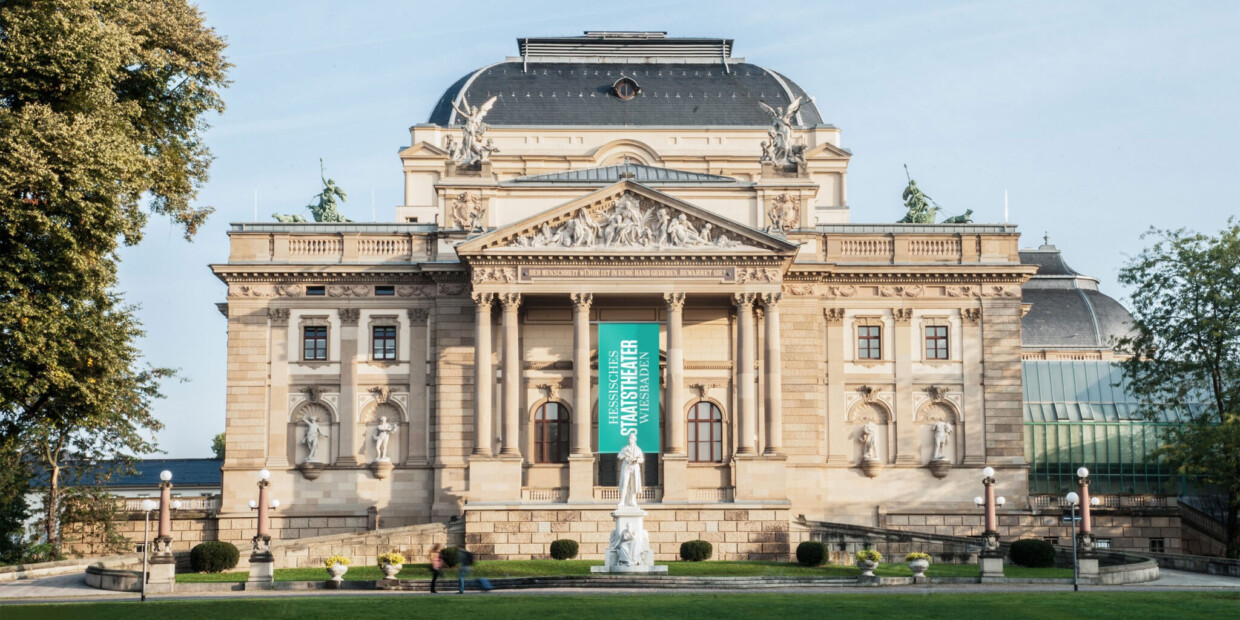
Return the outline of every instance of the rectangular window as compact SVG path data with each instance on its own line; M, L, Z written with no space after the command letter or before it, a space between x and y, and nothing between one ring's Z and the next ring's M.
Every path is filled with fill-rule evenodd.
M882 359L881 334L881 326L862 325L858 327L858 359L864 359L875 360Z
M325 296L325 286L308 286L306 290L306 296Z
M1042 540L1053 545L1059 545L1059 537L1048 536L1042 538Z
M303 349L303 360L309 361L322 360L327 360L327 326L304 326Z
M948 326L927 326L925 329L925 360L949 360L948 335Z
M396 334L396 326L374 326L372 334L372 343L373 359L378 360L397 360Z
M1149 551L1155 553L1165 553L1165 538L1149 538Z
M1111 549L1112 545L1112 540L1109 538L1097 538L1095 541L1095 547L1098 549Z
M394 286L374 286L374 294L377 296L394 296L395 294Z

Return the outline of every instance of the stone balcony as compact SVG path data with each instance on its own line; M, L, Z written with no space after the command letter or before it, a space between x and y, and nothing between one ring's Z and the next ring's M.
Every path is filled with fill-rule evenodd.
M815 227L816 236L796 233L790 236L796 240L817 241L813 246L819 249L817 258L802 255L797 260L844 264L878 265L887 264L1019 264L1019 237L1014 224L965 224L957 225L941 224L828 224Z

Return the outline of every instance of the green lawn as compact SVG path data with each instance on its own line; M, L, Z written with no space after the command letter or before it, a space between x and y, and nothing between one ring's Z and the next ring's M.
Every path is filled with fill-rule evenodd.
M795 563L743 561L709 561L705 562L668 562L670 576L783 576L806 577L856 577L860 570L853 566L828 565L821 567L805 567ZM603 565L599 560L509 560L480 562L476 568L476 574L487 578L590 575L590 566ZM279 581L317 581L329 579L325 568L302 568L277 569L274 577ZM926 575L933 577L976 577L979 573L978 565L932 564ZM213 574L177 574L177 582L240 582L246 580L248 572L230 572ZM1010 577L1071 577L1072 569L1031 569L1019 567L1008 567L1004 573ZM382 578L380 570L375 565L354 565L344 576L345 580L376 580ZM428 564L406 564L398 577L402 579L430 579ZM906 564L881 564L874 574L889 577L913 575ZM456 572L451 568L442 578L456 579Z
M578 620L592 612L630 620L645 618L835 618L923 618L952 620L1020 618L1025 619L1053 619L1087 617L1093 620L1232 618L1240 608L1240 592L1064 592L885 594L747 594L533 595L504 594L359 596L275 597L189 601L168 601L2 606L4 620L71 618L77 620L111 619L124 620L191 618L198 620L253 618L295 620L358 618L537 618L541 620Z

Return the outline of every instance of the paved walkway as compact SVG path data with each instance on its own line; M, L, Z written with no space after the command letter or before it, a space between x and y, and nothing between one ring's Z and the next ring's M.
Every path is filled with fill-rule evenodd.
M0 604L137 600L139 594L104 591L85 586L83 574L76 574L0 584ZM1071 587L1057 584L944 584L934 585L871 587L821 587L817 586L769 588L734 591L738 593L800 593L833 594L926 593L931 592L950 593L1064 591ZM1082 586L1082 591L1216 590L1222 588L1240 590L1240 579L1165 569L1160 571L1160 578L1154 582L1123 586ZM428 593L373 590L328 591L322 590L297 590L293 591L241 591L163 595L155 596L159 600L202 600L206 599L299 596L432 596ZM663 591L650 588L544 588L546 589L496 590L486 595L493 596L544 596L618 594L646 594L656 591L675 593L721 594L726 592L716 589L671 589ZM480 591L469 591L467 595L481 595ZM452 596L454 592L434 596Z

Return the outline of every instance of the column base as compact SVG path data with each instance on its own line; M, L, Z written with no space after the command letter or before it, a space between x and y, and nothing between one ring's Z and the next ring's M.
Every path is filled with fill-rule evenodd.
M175 558L168 554L171 561L166 560L157 562L156 559L162 559L157 556L150 561L149 570L148 584L170 584L175 582L176 567Z
M991 581L1004 579L1004 559L1000 556L993 556L981 555L979 558L981 581L984 583Z
M687 454L662 454L663 472L663 494L662 503L677 502L687 502Z
M735 501L787 501L785 457L760 457L752 455L737 455L734 460L736 486L735 491Z
M521 502L521 458L471 458L469 462L469 503Z
M593 477L594 456L590 454L569 455L569 492L567 502L581 504L594 503L593 490Z
M1096 583L1099 578L1099 560L1094 557L1079 557L1077 561L1077 570L1080 581L1085 582Z
M249 576L246 583L259 584L270 584L274 582L274 561L270 559L257 561L252 557L250 563Z

